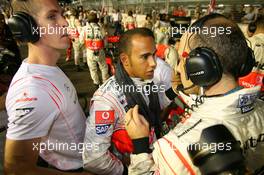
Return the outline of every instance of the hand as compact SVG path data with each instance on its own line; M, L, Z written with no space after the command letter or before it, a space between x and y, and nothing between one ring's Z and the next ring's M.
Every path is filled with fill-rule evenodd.
M130 110L126 113L125 120L125 127L128 133L129 137L133 140L133 139L137 139L147 137L149 136L149 124L142 115L138 113L139 106L137 104L134 108L128 109Z

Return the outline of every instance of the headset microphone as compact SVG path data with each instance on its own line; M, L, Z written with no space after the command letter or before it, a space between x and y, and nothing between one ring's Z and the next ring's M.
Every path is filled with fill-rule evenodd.
M165 91L166 96L171 100L173 100L178 96L175 92L172 87L170 88L169 89ZM177 86L176 90L179 91L183 91L184 93L184 91L192 88L196 86L194 84L186 88L183 88L185 87L181 84Z
M185 87L181 84L177 86L177 91L183 91L183 92L192 88L195 87L195 84L192 85L188 87L184 88Z

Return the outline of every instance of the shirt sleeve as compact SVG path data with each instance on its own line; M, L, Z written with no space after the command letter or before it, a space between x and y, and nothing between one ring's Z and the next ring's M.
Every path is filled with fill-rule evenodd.
M55 99L44 90L40 88L36 87L30 87L26 88L21 88L16 92L16 88L10 88L10 91L8 93L6 103L6 107L8 115L8 123L7 138L15 140L23 140L37 138L47 136L50 128L58 115L60 113L57 105Z
M167 135L162 138L158 140L154 143L154 151L150 154L144 153L131 155L131 163L129 167L129 173L138 175L141 174L145 175L154 174L200 174L198 168L194 167L188 154L187 149L187 142L183 144L182 140L179 140L176 135L170 136Z
M139 175L152 175L154 171L158 172L158 170L153 160L152 155L153 154L144 153L140 153L142 154L133 154L130 156L131 162L128 169L128 174Z
M118 112L114 110L114 108L109 104L104 101L95 100L91 106L90 111L90 115L87 120L86 132L85 134L84 145L93 145L93 149L88 149L84 147L83 158L84 164L84 168L89 171L93 173L99 174L116 175L122 175L124 169L123 165L120 160L116 157L108 150L111 145L111 138L113 131L114 125L118 119Z
M188 142L186 142L177 138L179 137L171 132L154 143L154 150L152 154L153 159L158 170L160 174L190 174L192 175L196 174L200 174L198 168L194 167L190 158L187 151Z

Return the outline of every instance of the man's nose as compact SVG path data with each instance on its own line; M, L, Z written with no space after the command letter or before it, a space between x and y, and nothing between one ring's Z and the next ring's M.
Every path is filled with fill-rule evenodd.
M69 25L66 19L62 16L61 15L60 23L59 21L60 26L64 27L68 27Z
M157 64L156 63L156 57L153 55L149 56L149 57L148 61L150 66L151 67L155 68Z

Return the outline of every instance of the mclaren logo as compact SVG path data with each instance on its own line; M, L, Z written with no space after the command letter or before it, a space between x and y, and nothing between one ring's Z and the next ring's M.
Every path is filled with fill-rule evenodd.
M193 72L195 73L190 73L190 76L199 76L205 74L205 71L201 70L203 71Z

